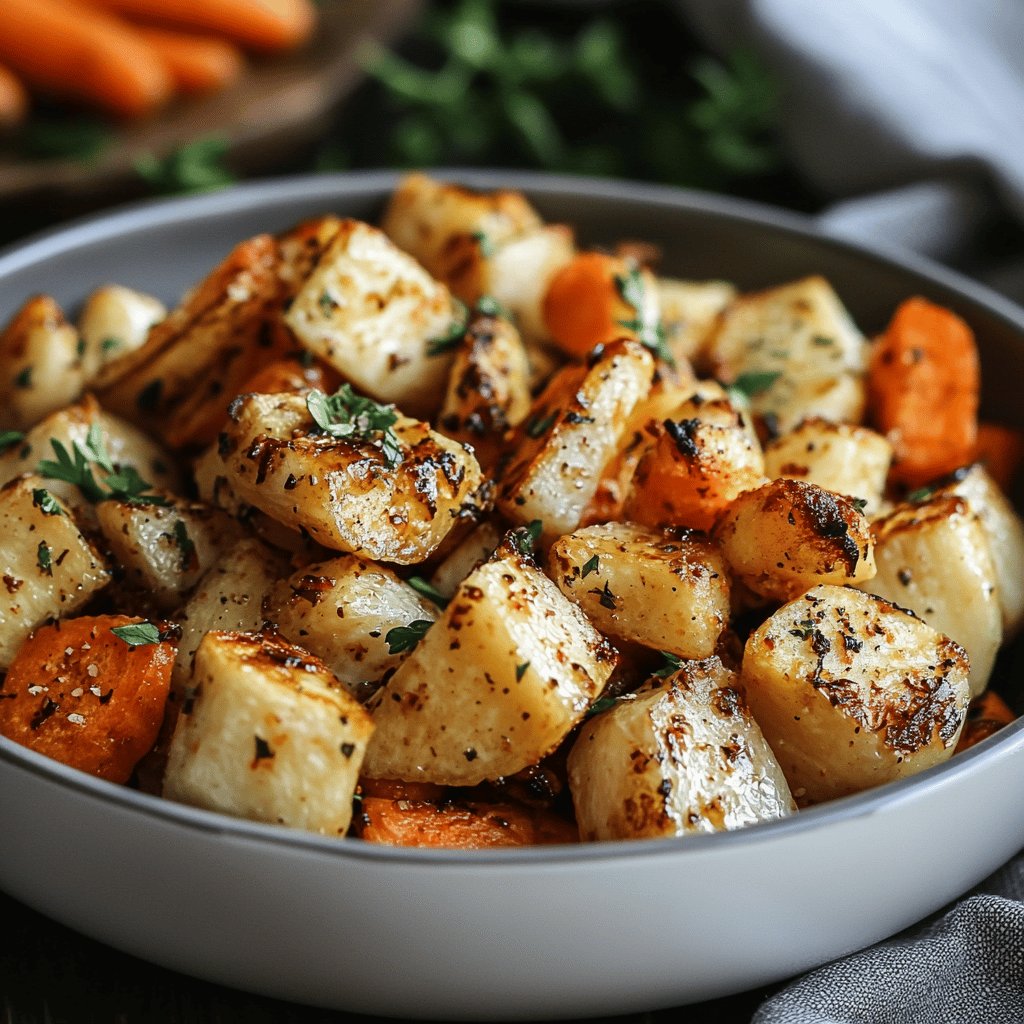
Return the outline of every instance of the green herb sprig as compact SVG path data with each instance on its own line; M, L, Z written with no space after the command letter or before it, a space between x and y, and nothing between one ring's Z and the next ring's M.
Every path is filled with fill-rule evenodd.
M357 394L349 384L344 384L332 396L315 389L307 394L306 405L318 431L333 437L373 443L379 447L389 468L393 468L402 462L403 450L399 439L392 428L399 418L394 405L384 405Z
M434 623L430 620L414 620L406 626L400 626L391 628L385 636L385 641L388 646L390 655L413 650Z

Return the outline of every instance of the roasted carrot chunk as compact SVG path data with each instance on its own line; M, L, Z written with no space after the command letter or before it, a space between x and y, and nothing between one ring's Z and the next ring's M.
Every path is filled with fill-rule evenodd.
M971 702L965 724L954 753L959 753L985 739L1016 719L1015 713L995 691L988 690Z
M0 732L17 743L76 768L114 782L125 783L138 762L155 743L162 722L176 650L165 624L150 624L128 616L106 615L65 620L38 629L20 648L0 689Z
M980 387L979 361L973 333L965 322L949 310L916 296L902 303L872 352L868 375L869 400L875 423L894 445L893 479L914 488L951 472L972 460L977 437L977 415Z
M977 440L971 461L982 463L1004 492L1009 492L1024 455L1024 434L1011 428L991 423L981 422L978 427Z

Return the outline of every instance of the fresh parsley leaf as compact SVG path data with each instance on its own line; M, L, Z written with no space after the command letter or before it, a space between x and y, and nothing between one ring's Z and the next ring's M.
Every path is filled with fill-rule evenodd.
M40 541L37 550L37 565L42 572L49 576L53 576L51 551L46 541Z
M495 254L495 248L493 243L489 236L483 231L477 231L472 234L472 239L476 242L480 253L485 259L491 259Z
M861 513L865 512L868 503L866 499L860 498L853 498L852 503L856 510Z
M457 347L465 336L468 324L469 312L466 306L459 300L453 299L454 316L446 333L438 337L429 339L427 343L427 355L432 356L440 355Z
M737 393L743 398L748 399L768 391L782 375L781 371L753 371L740 374L726 389L731 393Z
M522 556L528 558L532 557L537 543L543 531L543 525L541 520L534 519L526 526L517 527L509 533L508 539L514 549Z
M835 339L829 336L815 335L813 339L813 345L820 347L825 347L833 345L835 343Z
M111 633L121 639L131 648L161 643L161 634L157 626L147 621L138 623L133 623L111 628Z
M337 304L333 297L325 290L320 295L317 300L321 311L325 317L331 315L337 306Z
M227 139L217 136L206 136L175 148L162 158L150 153L140 156L134 163L135 172L156 191L164 193L189 193L209 191L224 187L234 182L236 177L223 165L229 146Z
M620 326L635 334L640 343L649 349L656 357L670 366L675 366L674 357L668 347L663 326L658 320L648 321L643 318L646 290L646 286L640 267L634 267L623 275L616 275L615 284L623 301L633 308L636 317L618 322Z
M530 661L517 665L515 669L516 682L521 681L521 680L530 666Z
M34 488L32 492L33 498L33 505L41 510L45 516L63 515L63 510L52 494L44 488Z
M558 410L555 410L547 416L542 417L538 416L531 417L525 424L525 432L527 436L532 439L538 439L545 435L554 423L558 415Z
M32 366L27 366L16 375L14 379L15 386L20 389L27 389L32 386Z
M7 430L0 433L0 453L2 453L24 439L24 433L16 430Z
M433 624L432 620L414 620L406 626L392 627L385 636L385 641L388 646L390 655L413 650Z
M180 566L182 571L187 571L194 567L196 560L196 549L195 544L189 534L185 521L180 519L175 522L173 535L176 544L181 554L181 561Z
M586 578L591 573L599 570L599 555L595 554L583 564L581 572L582 578Z
M613 707L617 702L615 697L603 696L594 701L587 711L587 717L592 716L603 712Z
M373 443L379 447L389 468L394 468L402 461L403 453L400 440L391 428L397 421L398 415L393 405L384 405L355 393L349 384L344 384L332 396L316 389L309 392L306 401L308 411L319 431L334 437Z
M487 317L506 319L512 321L512 314L494 297L490 295L483 295L478 299L474 308L477 313Z
M445 608L450 601L427 581L421 577L415 575L408 578L407 582L411 587L441 608Z
M655 677L666 678L672 675L682 667L682 659L679 657L667 651L659 651L664 663L654 672Z
M928 501L936 493L937 487L929 485L918 488L908 493L906 497L907 502L913 504L920 504Z
M78 115L59 119L34 116L26 123L19 140L21 150L26 156L43 159L65 159L88 163L94 160L111 144L115 137L110 127L99 121Z
M115 337L110 336L103 339L100 344L101 353L109 353L123 346L123 342L121 340Z
M814 631L814 622L810 619L803 619L798 624L798 628L788 630L789 634L800 639L809 639L812 635Z
M616 603L617 598L611 590L608 582L606 582L603 589L593 588L588 592L598 595L599 602L602 607L611 610L615 610L617 606Z

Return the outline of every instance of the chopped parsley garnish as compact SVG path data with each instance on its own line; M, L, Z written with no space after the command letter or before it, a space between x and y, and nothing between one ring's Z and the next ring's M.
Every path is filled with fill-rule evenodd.
M931 499L936 492L937 487L933 486L923 486L912 491L907 494L906 499L907 503L916 504L923 503Z
M816 335L813 339L813 345L823 347L834 345L834 339L831 337L820 335Z
M616 698L607 696L604 696L597 699L589 708L587 712L587 716L599 714L613 707L616 703Z
M28 366L18 373L14 379L15 386L20 389L26 389L31 387L32 367Z
M219 135L209 135L178 146L162 157L146 152L134 160L134 168L137 174L156 191L163 193L189 193L210 191L235 182L235 175L224 166L229 147L228 139Z
M427 581L419 576L412 576L406 581L411 587L441 608L445 608L450 601Z
M318 298L318 304L324 316L330 316L335 308L337 307L337 303L327 291L323 291Z
M727 391L731 393L737 393L743 398L748 399L768 391L782 375L781 371L753 371L740 374L732 383L727 386Z
M807 639L811 638L814 632L814 622L810 619L803 619L798 624L799 628L789 629L789 634L800 639Z
M78 359L81 359L86 350L86 344L85 339L79 338L76 343L76 355Z
M659 651L664 663L654 672L655 677L666 678L672 675L681 669L683 662L681 658L667 651Z
M852 503L855 509L859 512L863 513L866 509L868 503L867 499L859 498L853 498Z
M384 405L355 393L349 384L344 384L332 396L316 389L309 392L306 401L308 411L319 431L334 437L371 442L379 446L388 468L395 468L402 460L403 452L399 438L392 429L398 418L394 405Z
M432 620L414 620L406 626L392 627L385 636L385 641L388 646L390 655L413 650L433 624Z
M559 412L555 410L547 416L542 417L538 416L532 417L525 423L525 432L528 437L532 439L538 439L546 434L554 423Z
M53 576L51 551L46 541L40 541L37 550L37 563L40 570L48 576Z
M493 243L488 235L482 231L477 231L472 234L472 239L476 242L481 255L486 259L492 258L496 252Z
M440 355L453 349L459 345L464 337L468 326L469 312L466 306L460 300L452 299L454 309L453 318L445 334L428 340L427 345L427 354L431 356Z
M63 515L63 510L52 494L44 488L34 488L32 492L33 500L33 505L41 510L45 516Z
M605 608L612 610L616 610L616 597L610 589L610 587L607 581L603 589L594 588L588 592L598 595L600 605Z
M624 302L633 308L636 317L618 322L619 326L634 333L639 341L659 359L670 366L675 366L675 360L667 344L663 325L657 320L652 321L643 319L646 287L640 267L634 267L625 274L615 276L615 283L619 293Z
M583 564L581 572L582 578L586 578L590 573L598 571L600 562L599 555L595 554Z
M534 519L526 526L520 526L510 532L508 539L515 551L524 557L532 557L537 543L543 531L542 520Z
M111 633L123 641L131 648L161 643L161 634L157 626L145 620L139 623L133 623L111 628Z
M516 665L515 671L516 681L520 681L530 666L530 661Z
M490 295L482 295L477 301L475 308L475 312L487 317L500 318L511 320L512 318L510 312L494 297Z
M173 535L176 544L181 554L181 562L180 567L183 572L191 569L196 564L196 549L195 544L188 532L187 525L180 519L175 522Z
M135 504L168 506L170 501L160 496L146 493L152 485L140 477L132 466L115 466L107 452L101 429L96 422L89 428L84 444L73 440L71 455L60 441L50 438L57 460L41 460L35 470L45 478L65 481L78 487L86 498L94 504L111 499ZM95 465L106 473L101 482L97 481L93 471Z
M118 348L122 347L123 343L121 340L115 337L106 337L101 341L100 346L101 352L105 353L109 353Z
M24 439L24 433L16 430L7 430L0 433L0 453L2 453Z

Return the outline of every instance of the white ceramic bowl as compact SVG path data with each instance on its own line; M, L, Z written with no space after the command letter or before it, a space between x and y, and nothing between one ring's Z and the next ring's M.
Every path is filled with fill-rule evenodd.
M883 938L926 915L979 881L1024 844L1024 804L1011 798L1024 771L1024 721L1018 721L962 756L912 779L740 832L687 839L478 853L391 850L282 830L172 804L88 777L0 739L0 887L32 907L97 939L168 967L240 988L310 1004L402 1017L521 1019L615 1014L700 1000L771 982ZM1012 421L1019 403L1017 366L1024 350L1024 314L999 298L937 267L825 239L800 218L733 201L660 188L539 176L465 172L452 177L484 187L522 187L546 216L577 224L584 241L644 238L664 245L666 271L680 276L725 277L751 288L818 271L831 279L865 331L877 330L900 299L915 292L952 306L973 325L982 344L988 414ZM392 174L366 174L281 181L134 208L55 233L0 256L0 317L7 318L27 294L46 290L72 309L94 285L116 280L174 299L242 237L328 210L373 219L396 179Z

